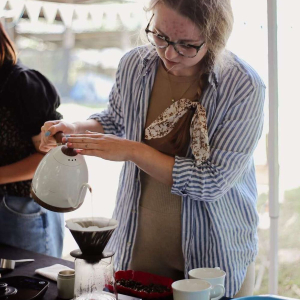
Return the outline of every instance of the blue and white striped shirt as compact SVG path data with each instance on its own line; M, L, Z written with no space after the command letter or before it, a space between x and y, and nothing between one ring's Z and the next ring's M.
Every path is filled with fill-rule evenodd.
M208 86L201 95L200 102L206 108L209 141L211 152L209 159L197 168L190 148L186 157L175 157L172 193L182 196L182 248L185 261L185 275L191 269L199 267L219 267L226 271L226 297L232 297L238 292L245 278L247 267L256 258L258 241L257 234L258 217L256 209L257 193L253 153L262 132L265 85L255 71L243 61L234 56L235 63L221 72L215 71L210 74ZM121 59L116 76L116 82L110 94L108 109L101 113L90 117L101 122L105 132L136 141L142 142L149 101L159 61L156 50L146 46L132 50ZM118 269L127 269L131 258L137 226L138 210L141 187L139 176L139 169L133 162L125 162L121 172L114 216L119 222L119 226L113 235L108 245L109 249L116 251L115 264Z

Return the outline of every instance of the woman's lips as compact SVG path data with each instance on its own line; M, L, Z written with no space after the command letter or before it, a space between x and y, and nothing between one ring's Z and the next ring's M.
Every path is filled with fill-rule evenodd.
M169 60L165 58L166 65L167 63L169 66L173 66L179 63L177 62L169 61Z

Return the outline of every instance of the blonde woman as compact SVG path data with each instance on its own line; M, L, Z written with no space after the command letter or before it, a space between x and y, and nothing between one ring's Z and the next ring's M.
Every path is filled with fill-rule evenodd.
M116 252L116 264L121 269L131 269L145 271L178 279L187 277L188 270L199 267L219 267L226 271L226 297L252 295L254 283L254 262L257 252L257 222L256 202L257 196L254 165L252 155L262 131L265 86L255 71L246 63L224 49L232 29L233 19L230 0L156 0L149 3L148 11L152 13L145 31L150 45L133 49L121 59L107 110L99 114L92 115L89 120L70 124L60 121L47 122L41 129L45 133L42 149L47 150L52 147L54 133L61 131L69 135L64 139L68 146L76 149L79 154L96 156L109 160L125 162L120 178L120 183L114 215L120 224L113 236L108 247Z

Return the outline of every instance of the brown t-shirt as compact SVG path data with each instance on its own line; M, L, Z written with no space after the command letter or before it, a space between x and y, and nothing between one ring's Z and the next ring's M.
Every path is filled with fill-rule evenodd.
M132 259L129 267L130 269L148 272L163 276L171 277L175 280L184 278L184 262L181 244L181 197L171 193L171 187L164 184L158 181L141 170L141 194L139 206L138 224L137 233L134 246ZM177 100L184 98L194 99L197 92L199 82L198 80L199 76L180 77L168 74L161 63L158 68L150 100L145 128L151 124L162 112L172 104L172 99ZM173 146L166 137L150 140L144 140L144 143L168 155L173 156L178 155L185 156L185 153L176 153Z

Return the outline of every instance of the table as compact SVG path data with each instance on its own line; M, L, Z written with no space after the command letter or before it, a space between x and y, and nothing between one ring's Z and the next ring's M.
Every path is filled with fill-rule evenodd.
M0 244L0 258L7 259L15 260L20 259L29 259L33 258L36 261L28 263L16 264L16 268L8 273L2 273L2 278L14 276L27 276L47 280L50 284L47 291L42 300L53 300L60 299L57 296L57 291L56 282L42 276L35 274L35 270L39 268L47 267L56 264L60 264L74 269L74 262L42 254L13 247L2 244Z
M61 299L57 297L57 289L56 282L42 276L35 274L35 270L39 268L47 267L56 264L60 264L74 269L74 262L34 252L17 248L2 244L0 244L0 258L7 259L15 260L20 259L29 259L33 258L36 261L28 263L16 264L16 268L8 273L2 273L2 278L14 276L24 276L33 277L45 280L47 280L50 284L47 291L42 300L56 300ZM119 295L119 299L126 300L139 299L135 298ZM283 299L260 299L263 300L285 300ZM230 298L224 297L219 300L229 300ZM123 296L122 299L120 296Z

